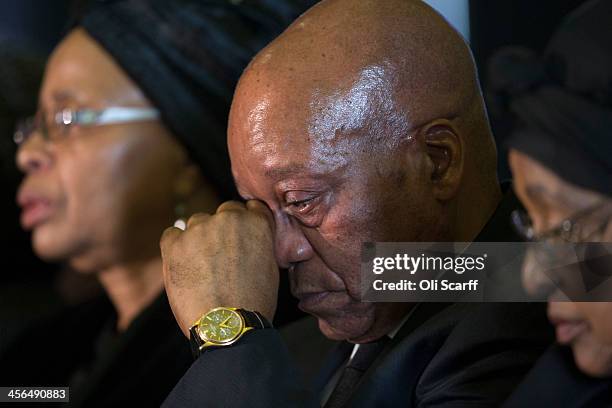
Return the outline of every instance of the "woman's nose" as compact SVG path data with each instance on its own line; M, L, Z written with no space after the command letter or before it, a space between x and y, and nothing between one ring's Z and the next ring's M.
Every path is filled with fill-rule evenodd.
M52 158L48 148L48 145L38 133L39 132L34 132L20 145L17 151L16 158L17 167L24 173L29 174L43 170L49 167L52 161Z
M536 254L534 250L528 250L525 256L522 267L522 278L523 286L528 294L536 298L545 298L557 289L553 279L545 271L546 268L538 262Z

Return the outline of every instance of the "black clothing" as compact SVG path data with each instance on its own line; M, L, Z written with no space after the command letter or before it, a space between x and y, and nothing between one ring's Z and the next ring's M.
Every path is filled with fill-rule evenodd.
M327 361L328 354L337 346L339 342L331 340L323 335L318 326L318 321L314 316L308 315L304 317L279 328L279 332L283 342L286 346L300 373L301 377L306 383L310 383L319 376L321 368Z
M158 406L190 365L192 361L189 345L177 325L164 292L139 315L122 334L115 333L116 316L110 301L105 297L66 310L52 318L39 322L21 335L0 357L0 385L5 386L70 386L70 407L109 407L126 406L149 407Z
M419 305L407 323L393 340L386 353L382 354L364 376L348 407L463 407L468 406L497 407L511 392L552 340L551 332L547 331L543 305L515 304L479 304L471 303L447 305L425 303ZM281 339L276 330L261 330L249 334L234 346L208 353L197 360L180 381L164 403L164 407L291 407L319 407L321 389L309 389L297 381L298 373ZM328 359L331 366L321 371L328 374L318 383L324 385L350 354L350 348L345 346Z
M578 370L574 363L572 352L570 348L556 345L550 348L539 360L503 406L503 408L544 407L584 408L599 407L612 407L612 381L608 379L595 379L587 376Z
M346 405L367 370L380 355L390 339L387 335L373 342L361 344L345 366L339 379L329 398L325 404L325 408L340 408Z
M492 59L490 66L490 87L494 90L490 104L491 112L514 129L505 144L509 147L518 150L539 162L570 183L608 195L612 195L612 137L610 133L612 126L612 53L609 48L612 41L612 2L605 0L589 2L569 16L550 41L542 58L528 49L512 48L501 51Z
M422 303L415 306L409 318L364 374L347 406L354 407L487 407L498 406L510 393L553 339L552 331L546 320L544 304L516 303L512 304L480 303L447 304L435 303ZM164 403L165 407L227 406L238 407L314 407L320 405L320 393L350 354L352 346L345 342L341 343L330 356L311 388L298 381L298 372L277 330L260 330L246 335L240 342L230 347L213 351L199 358L180 381ZM517 202L510 189L480 237L493 241L514 241L516 236L510 227L508 202Z

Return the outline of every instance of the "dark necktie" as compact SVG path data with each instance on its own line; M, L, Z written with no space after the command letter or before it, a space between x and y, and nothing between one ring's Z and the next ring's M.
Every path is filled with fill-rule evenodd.
M361 344L353 357L348 363L344 369L342 374L336 386L332 392L324 408L340 408L345 406L363 375L383 349L387 342L391 339L386 336L374 342Z

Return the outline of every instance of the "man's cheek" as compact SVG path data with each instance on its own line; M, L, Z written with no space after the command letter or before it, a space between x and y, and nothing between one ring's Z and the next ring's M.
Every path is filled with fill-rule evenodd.
M333 247L333 250L326 254L325 262L327 266L335 276L333 277L340 280L348 295L354 300L358 300L361 292L360 281L360 273L361 245L354 246L356 247L347 248Z
M361 292L360 281L360 275L361 271L360 267L362 243L367 241L362 241L360 237L354 235L349 231L342 237L350 237L350 240L343 239L339 239L328 246L332 250L328 252L326 262L331 269L337 274L344 283L350 296L354 299L358 298Z
M351 270L351 273L346 276L344 280L347 288L348 294L353 300L357 301L361 301L361 279L360 275L361 271L359 266Z

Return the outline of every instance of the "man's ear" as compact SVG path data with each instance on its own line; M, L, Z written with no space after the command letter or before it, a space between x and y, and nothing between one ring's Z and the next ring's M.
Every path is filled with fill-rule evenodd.
M434 188L434 196L438 199L444 201L451 199L457 194L462 179L464 163L463 152L463 140L451 121L444 119L437 119L428 124L421 129L427 155L431 164L430 181Z

